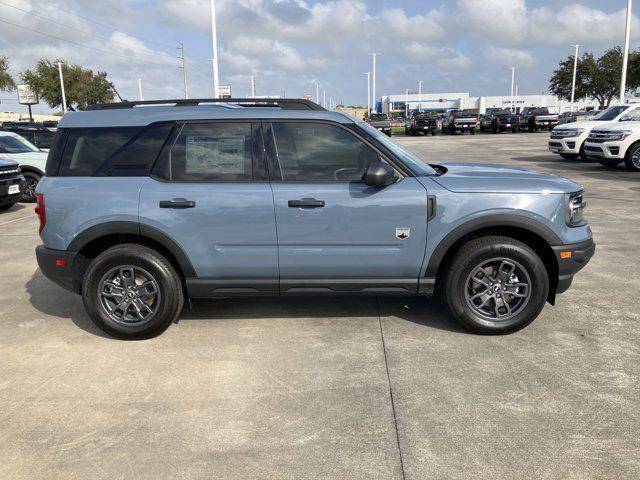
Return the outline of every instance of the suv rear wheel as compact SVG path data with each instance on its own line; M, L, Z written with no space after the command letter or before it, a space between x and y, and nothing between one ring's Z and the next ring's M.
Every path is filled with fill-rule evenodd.
M36 201L35 195L35 191L38 184L41 179L40 175L34 172L27 171L22 173L25 179L26 187L20 202L33 203Z
M481 334L505 334L521 329L530 323L539 315L545 304L549 289L549 280L544 264L535 252L522 242L506 237L493 236L479 238L468 242L456 253L444 278L444 295L449 308L458 321L468 329Z
M131 244L124 244L110 248L94 259L85 273L82 286L83 302L90 317L99 328L113 336L124 339L138 339L154 337L166 330L179 314L183 305L183 295L182 284L176 271L164 257L154 250L141 245Z

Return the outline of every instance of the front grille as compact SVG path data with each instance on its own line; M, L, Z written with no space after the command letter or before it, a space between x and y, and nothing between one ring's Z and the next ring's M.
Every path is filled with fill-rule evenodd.
M0 169L0 178L4 178L13 177L20 174L22 170L18 167L3 167L1 168Z
M600 147L586 146L585 149L586 151L593 152L602 153L602 149Z
M618 140L620 139L620 133L616 133L607 131L592 130L588 137L588 141L592 143L602 143L607 141Z
M563 145L559 142L554 142L550 141L549 144L549 146L554 147L560 147Z

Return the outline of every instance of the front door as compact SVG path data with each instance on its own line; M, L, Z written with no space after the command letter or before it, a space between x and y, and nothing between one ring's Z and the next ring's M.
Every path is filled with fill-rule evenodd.
M349 129L335 123L282 121L273 123L265 128L265 142L270 153L272 181L277 226L280 279L280 293L285 294L320 293L342 291L346 293L416 293L419 273L425 250L427 222L427 192L419 182L398 172L398 182L386 187L370 187L361 182L364 171L371 162L384 161L380 153Z
M209 123L188 123L176 126L155 167L152 177L145 182L140 193L140 218L141 230L156 229L168 236L184 251L194 268L197 278L187 278L187 285L191 297L200 297L266 294L278 294L277 242L272 192L268 181L259 123L241 122Z

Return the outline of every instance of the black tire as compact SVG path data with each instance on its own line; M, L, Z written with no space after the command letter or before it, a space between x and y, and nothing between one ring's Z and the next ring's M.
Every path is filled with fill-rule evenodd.
M409 135L409 129L405 127L405 135Z
M475 131L476 130L472 129L469 131L470 135L475 135Z
M20 201L24 203L34 203L36 200L34 193L35 193L35 189L42 176L37 173L28 171L22 173L26 181L26 189L21 198Z
M518 133L518 129L514 127L514 128L511 129L511 132L515 134L516 133Z
M432 136L436 136L437 134L437 130L433 129L435 130L431 130L431 134Z
M586 141L584 141L581 146L579 152L579 156L582 161L590 161L586 154L585 149L585 145Z
M578 154L560 153L560 156L565 159L570 160L574 160L578 158L579 156Z
M182 310L184 299L182 281L169 261L156 251L145 246L134 244L121 244L105 251L92 261L84 275L82 287L82 295L85 308L94 323L102 330L115 337L122 339L141 339L154 337L165 331L178 316ZM135 323L119 322L112 317L103 303L103 298L98 292L104 277L122 266L135 268L135 273L144 272L154 281L158 292L150 306L148 319ZM121 317L132 307L127 306Z
M478 334L504 334L516 331L531 323L539 314L545 305L549 290L549 279L544 264L536 253L524 243L508 237L492 236L474 239L464 244L451 260L443 278L444 298L451 312L464 327ZM510 302L515 301L513 314L503 319L491 319L480 315L475 309L470 306L467 297L468 282L472 282L471 275L476 268L485 262L494 261L501 262L506 260L517 266L520 275L524 271L524 279L528 275L529 295L526 301L513 297ZM503 307L496 307L496 300L492 299L495 311ZM518 302L522 302L517 309Z
M14 203L9 203L11 204L0 205L0 211L4 211L8 210L14 206L16 204Z
M625 155L624 162L627 169L633 172L640 172L640 142L631 146L627 151Z

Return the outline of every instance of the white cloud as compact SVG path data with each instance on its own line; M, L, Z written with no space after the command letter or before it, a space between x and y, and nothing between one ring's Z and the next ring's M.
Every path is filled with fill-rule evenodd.
M531 67L536 63L534 57L530 52L523 50L490 46L485 53L485 57L492 62L505 67L509 67L513 66L520 67Z

